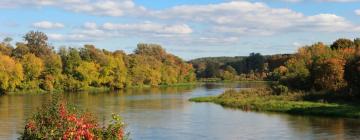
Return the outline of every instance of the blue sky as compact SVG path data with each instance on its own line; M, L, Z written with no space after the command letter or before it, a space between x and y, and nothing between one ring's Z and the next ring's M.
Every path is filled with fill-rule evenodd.
M247 55L252 52L259 52L263 54L294 53L301 46L321 41L329 44L337 38L352 38L360 37L360 0L354 0L233 0L101 0L0 0L0 38L11 37L16 41L22 41L22 35L31 30L37 30L45 32L49 37L49 42L56 47L65 46L80 47L84 44L93 44L100 48L111 50L124 50L129 53L133 51L137 43L152 43L161 44L166 50L187 60L200 57L213 56L230 56Z

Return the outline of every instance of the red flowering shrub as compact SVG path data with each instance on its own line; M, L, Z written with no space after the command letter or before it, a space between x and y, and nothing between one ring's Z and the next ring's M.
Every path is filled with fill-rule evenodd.
M85 140L108 139L112 139L123 140L127 139L127 135L124 131L124 124L121 119L121 117L117 115L113 115L113 119L108 127L100 127L96 120L94 116L89 113L80 111L75 108L68 105L64 102L60 102L58 99L54 99L50 104L45 105L26 122L24 133L22 134L21 139L27 140L30 139L51 139L74 140Z

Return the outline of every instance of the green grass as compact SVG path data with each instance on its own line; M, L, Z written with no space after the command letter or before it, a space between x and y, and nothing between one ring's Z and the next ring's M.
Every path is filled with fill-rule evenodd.
M270 90L260 89L252 90L247 90L239 91L229 90L218 96L202 97L192 98L188 100L195 102L212 102L227 107L236 108L249 111L279 112L284 113L294 114L301 115L313 115L320 116L339 117L356 118L360 118L360 106L358 105L345 104L331 103L324 103L320 102L306 101L302 100L302 97L306 94L302 93L292 93L284 95L273 95Z

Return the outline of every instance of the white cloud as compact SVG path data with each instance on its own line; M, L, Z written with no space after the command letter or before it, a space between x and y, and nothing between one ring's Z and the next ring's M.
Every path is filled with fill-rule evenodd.
M85 14L111 17L129 19L132 23L121 22L117 23L111 22L106 22L102 24L97 24L93 22L86 23L77 29L73 29L68 33L60 35L53 35L52 38L58 40L87 40L114 37L130 37L149 38L158 41L170 41L182 43L186 42L193 43L200 43L215 44L239 42L243 37L252 36L266 36L278 34L299 33L307 32L316 33L331 33L353 32L360 31L360 26L353 23L343 17L333 14L325 13L321 13L313 15L308 15L286 8L274 8L262 2L236 1L228 1L220 3L197 5L183 5L171 7L166 9L154 10L147 9L139 5L135 4L134 0L67 0L63 1L59 0L30 0L26 1L20 0L0 0L0 7L5 7L4 4L13 5L9 7L21 6L46 7L51 6L75 12L80 12ZM314 2L348 2L356 0L311 0ZM299 2L305 0L281 0L291 2ZM47 28L52 28L48 24Z
M61 23L57 22L44 21L40 21L40 22L33 23L33 27L41 29L58 29L66 27Z
M93 22L87 22L84 24L84 28L87 29L97 29L97 24Z
M107 16L121 16L129 14L136 15L139 13L143 13L146 9L145 8L141 6L137 6L133 1L134 0L25 0L1 0L0 3L0 8L23 7L30 7L28 6L38 7L53 6L61 8L67 10L75 12L82 12L94 15Z
M358 9L354 11L356 15L360 16L360 9Z
M152 12L151 15L160 19L175 20L205 24L212 27L218 32L229 33L267 35L277 33L290 32L312 31L329 32L348 32L353 31L352 28L356 28L357 26L348 21L344 18L333 14L319 14L310 16L306 16L299 12L284 8L272 8L263 3L256 2L254 3L243 1L234 1L217 4L199 5L188 5L176 6L165 10Z
M149 22L144 22L146 23L134 24L123 24L105 23L102 25L103 29L108 30L128 31L132 31L141 32L146 33L144 32L150 33L169 34L188 34L192 33L192 29L187 25L186 24L170 25L161 24Z
M324 2L359 2L359 0L319 0L317 1Z
M313 0L311 1L318 2L335 2L339 3L352 2L357 2L360 0ZM281 1L295 3L299 2L303 2L306 0L279 0Z

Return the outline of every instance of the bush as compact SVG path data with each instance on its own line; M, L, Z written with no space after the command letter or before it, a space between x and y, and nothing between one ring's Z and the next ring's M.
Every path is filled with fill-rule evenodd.
M122 121L121 117L117 115L113 115L113 121L111 121L109 126L105 127L100 127L95 118L92 114L78 110L76 107L68 105L64 102L55 97L50 103L45 105L36 113L32 117L27 120L24 131L20 139L26 140L41 139L61 139L65 140L70 139L80 140L85 139L85 140L100 139L115 139L122 140L127 139L127 135L124 131L124 124Z
M285 94L289 92L289 91L288 87L280 84L276 84L272 86L272 88L277 95Z

